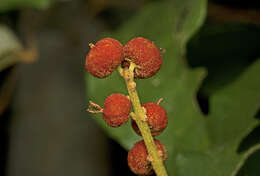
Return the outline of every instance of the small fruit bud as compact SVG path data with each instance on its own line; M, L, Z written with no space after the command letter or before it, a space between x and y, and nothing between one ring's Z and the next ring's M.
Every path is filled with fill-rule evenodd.
M138 175L151 175L153 172L152 166L150 160L152 159L148 159L152 156L149 157L147 149L143 140L138 142L133 146L133 147L128 153L128 165L132 172L133 172ZM158 140L154 140L154 141L159 154L160 152L161 154L160 156L163 161L165 161L167 157L167 153L165 148Z
M168 121L167 114L165 110L160 105L150 102L152 103L147 103L142 105L146 110L147 122L150 128L151 132L153 136L157 136L167 127ZM138 128L136 123L133 119L132 121L132 126L134 130L137 134L141 136L141 134L139 128Z
M113 127L117 127L123 124L128 121L131 108L131 104L129 99L125 96L121 94L111 94L111 95L107 97L104 104L103 113L103 118L108 125Z
M162 59L160 53L160 51L156 45L151 41L142 37L138 37L133 39L126 44L123 49L124 53L124 57L133 62L138 66L135 70L135 78L148 78L152 76L156 73L157 73L160 68L162 63ZM126 62L125 64L124 62L123 66L127 66Z
M94 45L95 44L90 44L91 49L86 57L86 61L85 66L89 73L98 78L104 78L110 75L123 60L123 47L120 42L114 39L110 38L105 38L101 40L100 40Z

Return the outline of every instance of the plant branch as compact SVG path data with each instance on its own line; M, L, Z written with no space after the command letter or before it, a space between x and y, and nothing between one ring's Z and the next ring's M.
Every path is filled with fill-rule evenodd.
M89 112L95 114L102 113L103 111L103 109L97 104L91 101L89 101L89 106L87 110Z
M208 16L211 20L229 22L238 22L254 24L259 25L260 23L260 12L256 10L250 9L233 8L220 5L210 2L208 5Z
M124 78L132 105L134 110L134 114L130 115L135 117L135 119L136 123L142 135L145 144L148 151L148 155L150 159L153 168L157 176L167 176L167 173L160 156L158 156L158 154L154 140L151 134L150 129L145 119L148 117L146 117L146 113L145 111L141 106L137 91L136 90L136 84L134 81L134 70L136 67L135 63L130 62L130 66L129 69L127 68L122 69L121 67L118 67L118 71L120 75Z

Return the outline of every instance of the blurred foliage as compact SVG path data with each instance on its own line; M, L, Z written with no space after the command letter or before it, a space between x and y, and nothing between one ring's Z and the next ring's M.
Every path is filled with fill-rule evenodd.
M10 66L19 61L19 58L15 56L15 52L16 53L22 49L20 48L22 48L20 43L14 34L7 26L3 25L0 24L0 72Z
M161 97L166 100L160 104L167 109L169 120L169 125L163 134L158 137L166 146L168 153L168 157L166 164L169 175L184 176L206 176L210 175L219 176L227 176L236 175L239 170L247 158L253 153L260 148L259 144L239 153L237 151L241 142L260 122L254 117L259 109L260 99L260 83L257 75L260 75L260 60L254 59L254 56L246 53L241 54L243 50L254 50L258 41L251 47L244 46L236 47L236 41L233 40L236 35L234 29L239 30L239 28L230 27L230 31L220 27L213 27L212 29L217 35L212 35L224 43L223 48L216 48L216 43L204 43L197 49L196 37L192 39L194 43L189 44L192 48L186 49L187 43L203 24L206 14L206 10L207 4L206 0L184 0L166 1L153 1L144 8L134 17L128 21L117 31L113 33L104 35L114 37L124 43L137 36L143 36L152 40L160 47L166 49L166 53L163 56L163 66L157 75L149 79L143 80L137 80L137 87L142 103L156 101ZM227 59L234 55L242 58L247 57L252 57L252 64L244 64L248 67L243 67L234 79L228 79L222 84L216 83L212 85L214 91L208 93L209 97L209 115L203 115L195 98L204 78L206 77L206 70L203 68L190 68L185 59L186 55L190 56L189 51L194 53L205 52L205 57L200 59L209 59L219 64L219 73L222 69L222 55ZM94 78L87 74L87 90L91 100L101 105L109 94L117 92L126 94L126 90L123 79L119 77L118 73L113 73L110 77L102 80ZM118 141L124 147L129 150L134 143L141 139L133 131L129 123L128 124L116 129L108 127L100 117L97 121L111 137ZM236 61L232 60L234 64L226 65L228 67L223 69L222 77L226 77L225 73L232 72L236 66ZM259 33L258 29L256 29L255 35L243 37L239 36L245 41L250 42L254 36L258 37ZM204 48L206 45L212 47L213 52ZM225 41L229 37L235 44ZM201 57L198 53L194 58ZM207 34L203 29L201 34ZM216 54L215 58L208 57Z
M260 45L260 27L254 25L242 24L226 24L228 23L220 24L213 24L209 23L204 25L196 35L192 37L187 47L187 57L189 62L192 67L196 67L201 66L206 67L208 71L208 75L206 79L203 83L201 91L205 96L208 96L225 85L234 80L251 64L251 62L260 57L259 47Z
M22 60L18 57L17 53L21 51L22 47L20 43L13 32L6 26L0 24L0 116L1 116L7 107L9 103L11 95L13 92L15 86L14 69L10 67L12 66L18 62Z
M256 151L253 156L252 154L248 159L247 162L241 169L238 175L239 176L258 176L259 174L259 162L260 154L260 150Z
M55 0L1 0L0 5L0 12L4 12L9 10L13 10L15 9L28 7L31 8L46 8Z

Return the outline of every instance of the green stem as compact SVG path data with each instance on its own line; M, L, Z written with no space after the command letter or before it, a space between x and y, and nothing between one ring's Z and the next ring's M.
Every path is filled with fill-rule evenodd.
M151 160L152 166L157 176L167 176L167 173L160 156L158 154L154 140L151 134L150 129L148 125L144 120L146 116L144 109L141 106L137 91L136 90L136 84L134 81L134 69L136 66L135 64L131 62L130 64L130 68L128 69L123 69L119 66L118 70L120 74L124 79L126 84L130 99L131 100L135 115L135 120L140 131L149 154L152 158Z

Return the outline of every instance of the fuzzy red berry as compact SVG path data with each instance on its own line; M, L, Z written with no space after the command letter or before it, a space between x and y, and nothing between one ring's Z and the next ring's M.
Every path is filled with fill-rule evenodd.
M151 132L153 136L157 136L167 127L168 121L167 114L164 108L159 105L155 103L151 102L152 103L148 103L141 105L146 109L147 121L147 122L150 128ZM132 126L136 133L141 136L141 134L139 128L138 128L136 123L133 119L132 122Z
M123 124L128 121L131 108L131 104L129 99L125 96L121 94L111 94L111 95L107 97L104 104L103 113L103 118L107 124L113 127L117 127Z
M150 175L154 172L153 171L151 163L148 158L148 153L147 149L143 140L138 142L133 146L133 147L128 153L128 165L132 172L133 172L138 175ZM165 148L158 140L154 140L158 153L163 161L165 161L167 157L167 153Z
M97 45L90 44L91 49L87 56L86 57L86 61L85 66L89 73L98 78L104 78L110 75L115 69L123 60L123 47L120 42L114 39L110 38L105 38L101 40L100 40L95 44Z
M142 37L138 37L133 39L126 44L123 49L124 51L124 57L130 60L140 67L135 69L135 77L138 78L148 78L152 76L159 71L160 68L162 63L162 59L160 53L160 51L156 45L151 41Z

